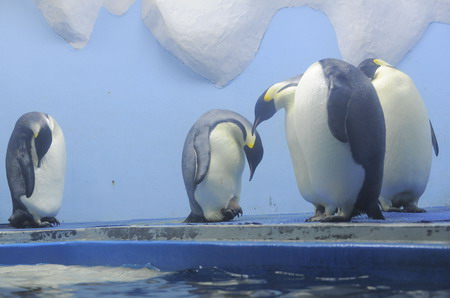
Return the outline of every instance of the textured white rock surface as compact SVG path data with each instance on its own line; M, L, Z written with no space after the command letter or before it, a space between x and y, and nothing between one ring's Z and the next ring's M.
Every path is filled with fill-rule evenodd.
M215 84L221 86L227 83L243 71L255 56L268 25L276 11L281 7L278 1L257 0L258 4L253 0L225 1L192 0L183 2L176 0L143 0L142 17L145 23L164 48L168 50L187 65L195 72L206 78Z
M272 18L280 8L290 7L307 6L321 11L326 14L335 30L340 51L344 60L356 64L368 57L379 57L395 65L411 50L432 22L450 23L450 0L419 0L399 1L383 0L375 1L367 0L345 1L311 0L173 0L142 0L142 11L141 16L144 22L163 47L169 51L194 71L218 86L224 86L242 72L255 57L265 32ZM52 28L75 48L79 49L85 46L88 42L100 9L104 7L113 14L122 15L133 4L135 0L33 0ZM290 37L302 42L312 42L302 40L302 36Z
M428 0L392 1L387 0L375 1L361 0L357 1L297 0L286 1L256 0L215 1L207 0L186 1L180 0L143 0L142 19L162 45L197 73L219 86L223 86L242 72L255 56L262 38L273 15L281 8L307 5L325 13L334 27L343 59L351 63L357 64L369 56L380 57L394 65L399 62L421 37L431 22L439 22L450 23L450 1ZM298 41L303 43L302 37L297 35Z
M73 47L77 49L81 49L88 43L96 21L100 9L104 7L110 12L114 14L123 15L134 2L134 0L50 0L33 0L39 10L45 18L52 29L61 36Z
M379 57L395 65L411 50L432 22L439 22L450 23L450 1L430 0L391 1L387 0L375 1L360 0L358 1L319 1L315 5L327 15L335 30L340 50L343 58L350 63L358 64L363 60L370 57Z

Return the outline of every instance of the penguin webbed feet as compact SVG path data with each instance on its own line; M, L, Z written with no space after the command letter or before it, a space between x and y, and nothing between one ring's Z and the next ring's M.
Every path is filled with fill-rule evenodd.
M418 207L414 205L409 205L411 206L404 206L403 208L403 212L412 213L426 213L427 211L425 209Z
M310 217L311 218L306 219L306 222L347 222L351 221L352 216L348 217L349 216L337 215L333 215L327 214L325 207L321 205L315 205L315 212L314 216ZM336 213L340 210L336 209L335 209L333 213Z
M389 212L394 212L413 213L426 213L426 210L413 205L409 205L411 206L403 206L403 208L399 207L389 207L384 211Z
M243 214L242 208L240 207L238 208L225 208L221 209L221 212L223 216L223 220L225 221L229 221L235 218L236 216L239 217Z
M328 215L324 214L321 216L314 216L306 220L306 222L349 222L351 221L351 217L349 217L338 215Z
M53 217L43 217L42 219L41 217L41 222L39 226L40 227L50 227L59 226L60 224L59 220L57 218Z
M11 217L9 218L10 226L17 228L39 228L57 226L61 223L54 217L45 217L41 218L40 222L36 222L29 212L20 209L16 209Z

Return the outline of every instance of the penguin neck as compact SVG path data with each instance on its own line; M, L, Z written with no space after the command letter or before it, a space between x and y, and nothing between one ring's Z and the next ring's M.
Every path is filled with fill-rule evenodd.
M287 93L289 94L284 94L276 97L274 102L276 110L285 109L287 114L290 110L292 110L294 102L294 93Z
M243 133L241 129L236 123L230 122L224 122L219 124L218 124L215 129L216 130L221 131L221 134L225 134L228 135L237 142L240 146L244 146L246 141L244 138ZM249 131L246 130L248 136Z

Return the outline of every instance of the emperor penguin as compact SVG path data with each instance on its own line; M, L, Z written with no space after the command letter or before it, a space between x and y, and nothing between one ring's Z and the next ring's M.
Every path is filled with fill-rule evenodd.
M432 146L437 157L439 150L438 143L423 100L412 79L406 74L381 59L370 58L363 61L359 67L371 80L376 90L381 103L385 118L386 126L386 150L383 183L380 199L380 203L385 211L426 212L417 206L419 199L425 191L430 174L432 159Z
M302 76L276 84L266 90L259 98L255 106L255 119L253 128L263 121L270 118L281 108L286 109L286 134L300 195L315 206L315 214L306 221L334 222L349 221L355 215L363 212L373 219L384 219L377 201L381 189L385 144L385 129L383 113L375 90L367 77L355 67L346 62L335 59L323 59L311 65Z
M241 180L246 156L250 170L250 181L263 156L263 146L258 133L252 135L252 127L250 122L242 116L232 111L217 109L207 112L200 117L188 132L185 142L182 155L182 172L186 189L190 204L191 212L184 222L207 222L228 221L242 214L240 204Z
M294 114L295 94L297 87L302 75L298 75L281 82L276 83L263 92L263 93L259 98L255 106L255 119L252 128L252 133L260 123L272 117L278 110L283 109L285 110L285 132L289 150L296 179L299 192L305 198L313 195L309 179L309 176L304 174L306 166L303 154L301 150L300 145L297 140L295 129L295 119Z
M6 173L12 200L13 211L9 221L11 226L19 228L47 227L60 224L56 217L61 206L64 187L66 160L66 152L64 136L62 130L54 118L47 114L39 112L30 112L21 116L16 123L8 144L6 156Z

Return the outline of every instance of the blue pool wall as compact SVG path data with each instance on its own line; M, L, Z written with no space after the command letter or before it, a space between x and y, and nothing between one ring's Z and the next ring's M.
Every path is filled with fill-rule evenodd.
M216 268L238 274L263 275L275 273L298 274L334 278L362 276L368 276L408 282L425 281L449 286L450 274L449 247L445 245L432 245L353 243L339 244L307 243L277 243L269 244L262 242L224 242L148 241L101 241L87 242L62 242L27 244L9 244L0 246L0 265L21 265L50 264L96 266L125 266L137 268L146 267L163 271L175 271L205 268Z
M89 43L83 50L75 50L51 29L32 1L2 0L0 6L0 160L4 158L9 137L15 122L23 113L35 110L47 112L56 118L65 132L67 147L67 171L63 205L58 217L65 222L122 220L142 218L182 217L188 215L189 207L181 175L181 153L184 139L191 125L205 111L215 108L224 108L237 111L252 121L254 102L269 85L303 72L313 62L326 57L340 58L334 30L325 14L306 7L283 9L275 15L265 35L256 57L242 74L224 88L217 88L193 72L160 46L140 18L140 0L136 2L126 14L118 17L101 10ZM450 130L450 87L449 80L450 58L450 25L433 23L420 41L397 66L413 78L425 101L441 148L441 155L434 159L428 188L419 204L423 206L450 205L450 172L447 168L450 164ZM314 208L300 197L294 178L284 133L284 113L280 112L270 121L262 124L259 129L265 148L265 156L252 181L248 182L248 167L244 171L241 204L245 214L309 212ZM11 203L5 172L0 169L0 222L6 222L11 212Z

